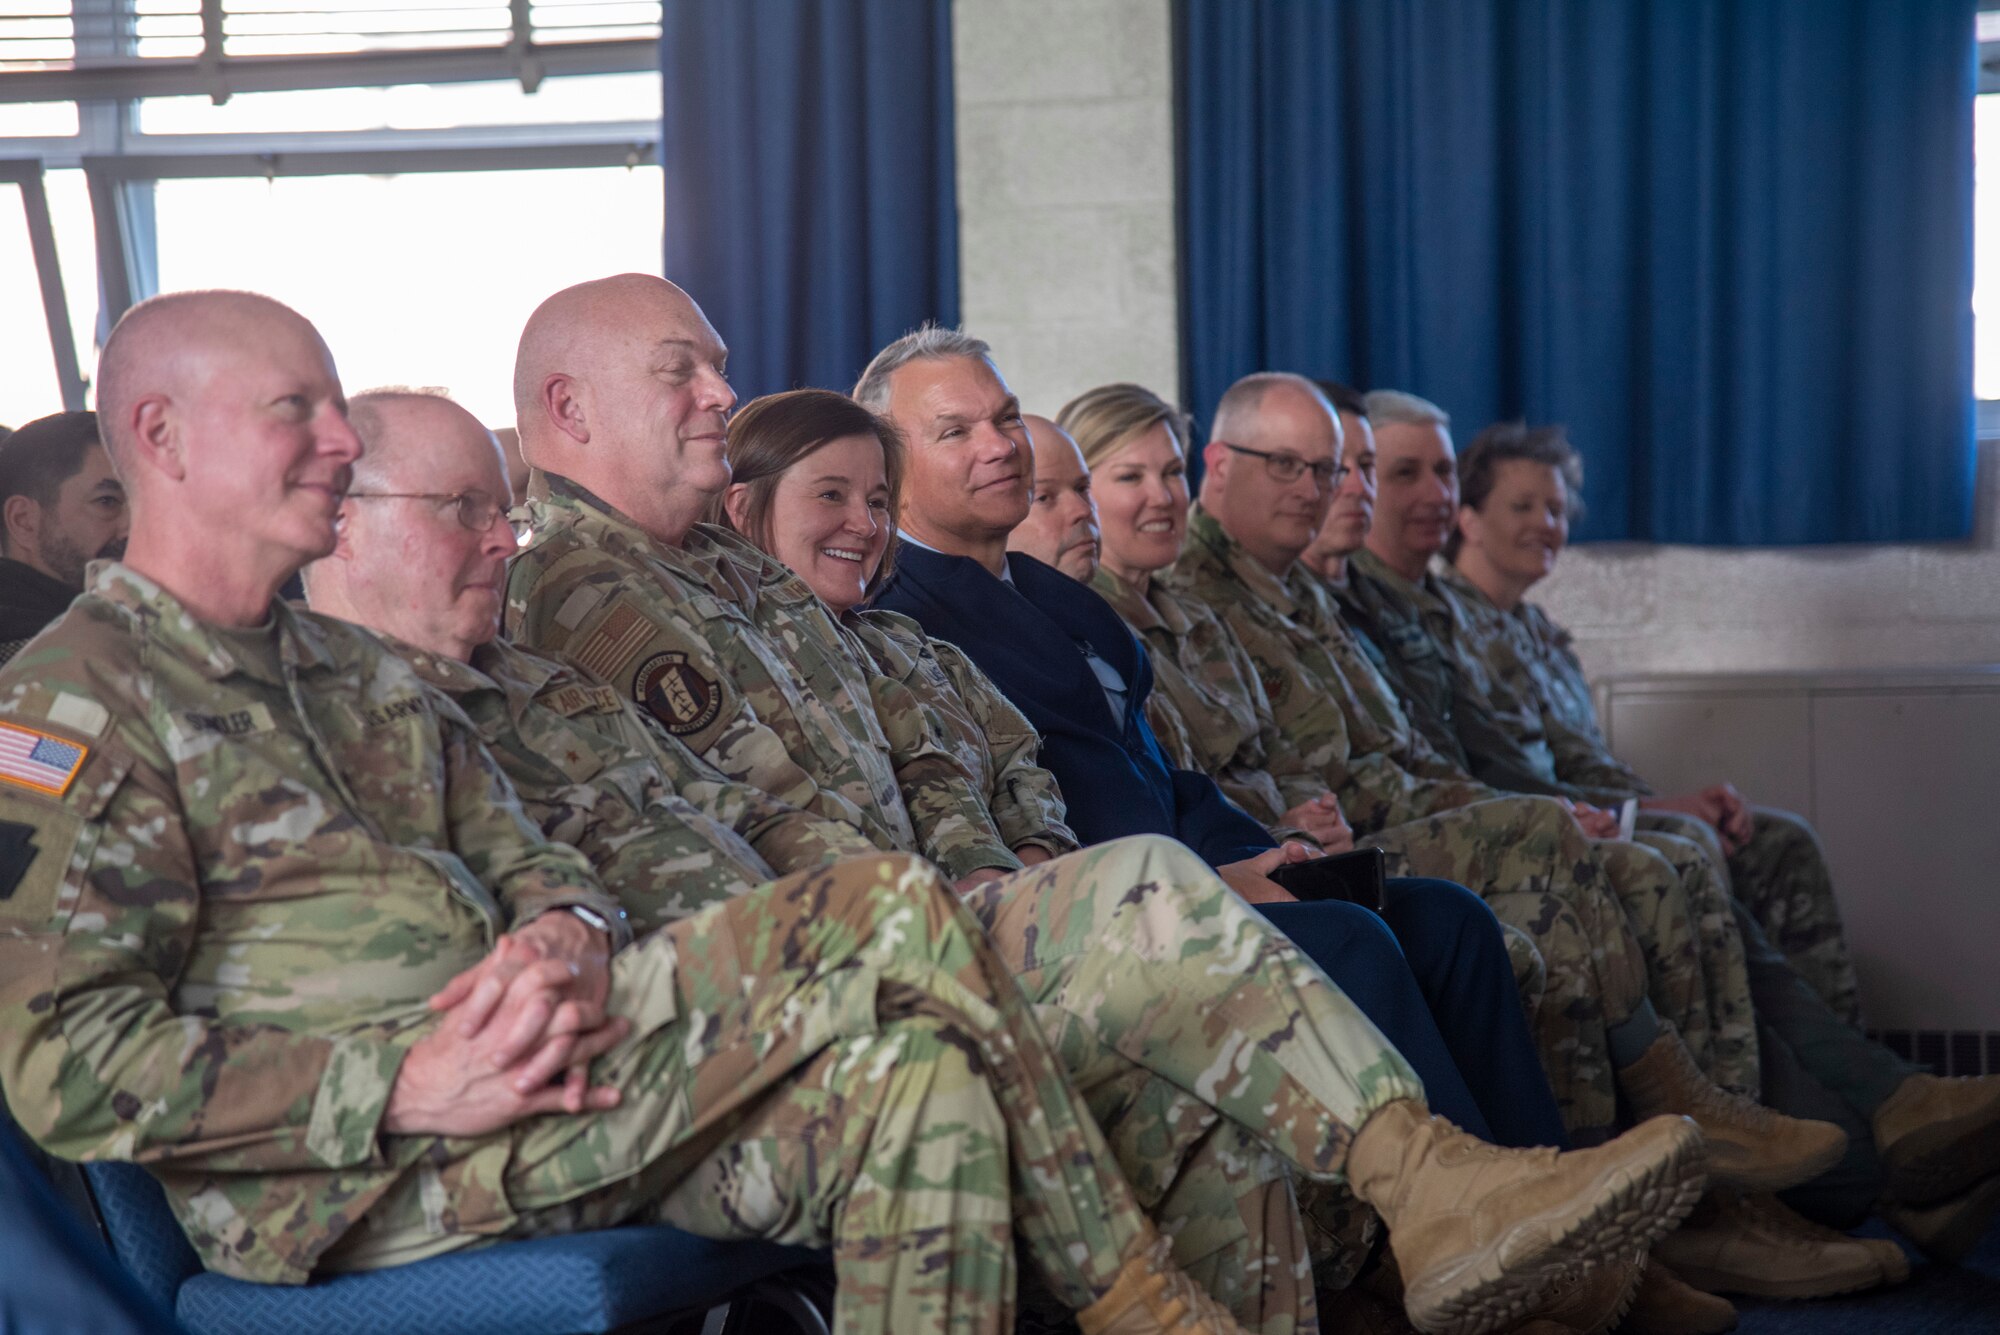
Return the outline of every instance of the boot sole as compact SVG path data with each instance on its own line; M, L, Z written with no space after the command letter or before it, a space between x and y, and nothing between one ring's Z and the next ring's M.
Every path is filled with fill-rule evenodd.
M1581 1212L1544 1215L1521 1222L1447 1274L1429 1277L1405 1294L1405 1311L1412 1324L1429 1335L1473 1335L1510 1326L1536 1311L1560 1279L1647 1246L1673 1230L1706 1190L1703 1138L1690 1122L1672 1126L1669 1138L1654 1157L1611 1165L1594 1184L1596 1196Z
M1715 1145L1710 1147L1708 1173L1711 1185L1736 1190L1748 1195L1774 1194L1812 1180L1835 1166L1846 1156L1847 1144L1844 1138L1812 1157L1789 1165L1770 1165L1754 1168L1741 1168L1732 1164L1727 1154L1717 1155Z
M1921 1206L1935 1204L1963 1192L1967 1182L1977 1182L2000 1171L2000 1124L1984 1115L1924 1127L1902 1138L1890 1153L1883 1156L1888 1172L1888 1194L1904 1204Z

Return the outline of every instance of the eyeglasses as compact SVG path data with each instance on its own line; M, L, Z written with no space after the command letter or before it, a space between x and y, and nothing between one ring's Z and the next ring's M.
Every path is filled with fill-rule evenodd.
M1309 462L1291 453L1262 451L1227 442L1218 442L1234 453L1257 458L1263 461L1267 473L1279 483L1292 483L1310 470L1319 489L1329 490L1338 487L1351 470L1346 464L1328 460Z
M347 499L419 499L441 504L450 503L454 508L457 522L468 531L480 534L488 532L497 518L506 512L506 507L492 494L476 488L456 493L347 493ZM510 518L508 522L517 545L526 541L532 529L526 520Z

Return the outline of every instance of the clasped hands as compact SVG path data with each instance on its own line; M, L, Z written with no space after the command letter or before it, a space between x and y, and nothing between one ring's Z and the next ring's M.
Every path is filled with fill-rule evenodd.
M382 1129L391 1134L482 1135L537 1114L610 1109L621 1100L617 1088L588 1085L589 1064L624 1038L630 1021L607 1015L610 944L604 934L567 912L546 913L500 939L484 959L451 980L428 1003L441 1019L407 1052L390 1093Z
M1641 798L1639 804L1642 809L1674 811L1699 818L1716 830L1726 853L1734 855L1749 841L1753 830L1750 806L1731 783L1724 782L1676 796ZM1601 809L1582 802L1570 802L1570 808L1578 823L1590 838L1614 838L1619 831L1619 817L1615 810Z

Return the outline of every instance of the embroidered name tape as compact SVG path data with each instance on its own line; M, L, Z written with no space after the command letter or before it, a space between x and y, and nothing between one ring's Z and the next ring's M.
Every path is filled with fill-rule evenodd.
M0 781L62 797L80 771L89 753L88 747L53 735L10 723L0 722Z

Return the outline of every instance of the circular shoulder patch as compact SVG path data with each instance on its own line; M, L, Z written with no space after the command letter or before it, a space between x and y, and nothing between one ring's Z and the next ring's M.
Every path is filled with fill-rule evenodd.
M686 653L674 651L657 654L645 660L637 670L632 685L634 699L678 738L699 732L716 719L721 704L721 692L715 682L690 665Z

